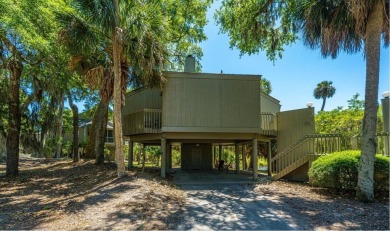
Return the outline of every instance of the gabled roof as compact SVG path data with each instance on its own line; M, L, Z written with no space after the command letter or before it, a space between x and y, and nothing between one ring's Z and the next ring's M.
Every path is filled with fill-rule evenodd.
M90 121L84 120L79 120L79 128L91 126L92 125L92 121L88 120ZM108 121L107 123L107 127L105 128L112 130L113 128L113 123L112 121Z

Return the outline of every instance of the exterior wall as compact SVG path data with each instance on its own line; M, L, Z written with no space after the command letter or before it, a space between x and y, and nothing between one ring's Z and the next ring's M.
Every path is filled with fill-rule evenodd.
M181 169L184 170L192 170L196 169L205 170L211 170L213 169L212 156L212 144L199 144L199 146L196 146L196 144L182 144L181 147ZM200 150L200 162L197 167L193 162L193 150Z
M309 167L309 163L306 163L304 164L298 168L291 172L282 178L290 181L305 182L309 181L308 173Z
M87 143L88 137L88 127L86 126L84 127L79 127L79 142L80 144L84 144Z
M262 93L261 94L261 112L264 113L275 113L280 112L281 105L280 104L278 100L266 94Z
M244 76L212 74L186 73L167 73L167 83L163 91L162 132L184 132L188 131L197 132L259 132L260 126L260 76Z
M277 113L278 130L277 133L277 145L278 153L282 151L295 143L306 135L313 134L315 133L314 108L306 108L297 110L281 112Z
M144 108L155 109L160 109L162 108L162 104L161 89L154 89L144 88L142 89L136 90L127 94L125 100L125 105L122 110L122 116L136 112Z

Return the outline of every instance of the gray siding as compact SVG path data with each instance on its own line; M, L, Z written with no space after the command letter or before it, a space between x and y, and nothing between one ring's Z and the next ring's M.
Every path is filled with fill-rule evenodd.
M192 170L194 169L209 170L213 169L212 156L212 144L199 144L199 146L196 146L196 144L182 144L181 147L181 169L184 170ZM193 163L193 150L197 150L200 151L200 163L197 164Z
M277 133L277 145L278 153L282 151L295 143L306 135L313 134L315 133L314 114L314 108L305 108L307 109L302 109L277 113L278 130Z
M259 82L260 76L241 76L227 75L178 73L167 76L167 83L163 91L162 132L168 132L191 131L196 132L258 132L260 127L260 91Z
M267 95L263 93L261 93L261 112L264 113L275 113L280 112L281 105L280 105L279 101L271 96Z
M127 94L125 100L125 106L123 107L122 114L124 116L138 111L144 108L153 109L161 109L162 107L162 103L161 90L159 89L154 89L144 88L142 89L136 90Z

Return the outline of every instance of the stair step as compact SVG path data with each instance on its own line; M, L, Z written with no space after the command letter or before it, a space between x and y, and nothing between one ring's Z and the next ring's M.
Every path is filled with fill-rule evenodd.
M277 180L288 174L309 161L311 155L307 155L299 159L282 170L276 174L272 177L273 180Z

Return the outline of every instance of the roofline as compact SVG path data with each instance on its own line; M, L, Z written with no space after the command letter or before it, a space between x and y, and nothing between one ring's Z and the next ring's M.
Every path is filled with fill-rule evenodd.
M224 78L222 79L226 79L253 80L260 80L262 76L262 75L241 74L228 74L208 73L201 73L193 72L195 73L187 72L170 72L166 71L168 72L164 72L166 78L178 78L176 77L184 78L182 77L191 78L204 78L221 79L222 76Z
M275 98L270 95L266 94L262 92L261 91L261 96L264 97L268 98L273 101L278 102L276 103L280 104L280 101L279 100Z

